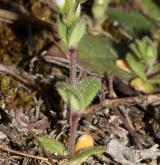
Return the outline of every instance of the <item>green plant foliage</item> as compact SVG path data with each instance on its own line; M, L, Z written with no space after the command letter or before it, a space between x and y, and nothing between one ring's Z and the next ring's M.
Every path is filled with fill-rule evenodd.
M141 40L138 39L134 42L136 43L131 44L130 47L132 50L137 56L140 60L146 64L147 64L151 67L154 64L156 59L157 59L158 52L157 51L157 47L155 43L148 37L145 37Z
M153 0L140 0L139 2L145 11L146 12L154 17L159 21L160 21L160 7L157 5L156 4Z
M71 109L72 110L76 111L81 110L81 105L83 105L83 97L81 93L79 93L78 89L75 87L74 87L67 83L62 82L58 82L56 85L56 87L60 95L64 101Z
M52 1L56 6L58 10L58 11L60 14L64 14L64 16L67 12L67 14L72 11L73 16L74 14L74 12L73 12L76 2L75 0L52 0Z
M126 59L129 66L135 74L143 80L146 80L146 77L144 65L133 56L132 54L128 53Z
M160 84L160 80L159 76L155 77L149 79L150 75L155 75L153 74L159 72L159 66L157 65L155 65L157 60L158 52L157 45L148 37L146 36L141 39L143 40L136 39L134 43L129 45L131 46L130 47L133 52L134 53L128 53L126 57L126 60L129 66L135 75L135 79L133 79L130 83L131 86L135 89L142 92L147 93L155 93L157 89L155 85L156 84Z
M76 1L69 1L66 3L69 3L69 9L63 17L63 22L69 27L73 25L73 24L79 20L81 11L81 7L79 3L76 9Z
M97 19L101 19L105 13L108 6L111 0L95 0L94 3L92 10L92 12L95 18Z
M82 94L84 100L82 109L86 109L88 106L90 104L97 93L98 89L100 88L101 82L100 80L94 77L88 77L86 78L81 81L79 86L78 89Z
M97 92L100 87L100 80L96 78L92 77L88 77L81 81L77 86L78 87L74 87L67 83L62 82L58 82L56 85L56 87L60 95L66 104L70 107L72 111L78 111L85 110L91 102L95 96Z
M89 0L80 0L81 5L82 4L88 1Z
M33 107L35 106L35 101L34 103L33 97L37 96L36 95L36 92L30 92L30 93L26 91L23 89L18 89L16 93L16 97L18 98L15 99L15 103L17 107L23 107L23 110L25 107L25 110L29 110Z
M42 136L44 137L40 137L39 139L44 148L49 152L52 153L64 154L64 151L66 151L66 149L64 145L57 140L53 139L51 139L51 138L47 136Z
M58 32L60 37L65 44L68 45L67 32L67 27L58 16L57 21Z
M136 54L138 58L142 60L145 59L143 57L146 51L146 44L143 44L138 38L137 40L136 38L135 43L130 44L131 51L132 50L135 54L135 56Z
M142 35L147 34L148 34L151 28L155 27L155 25L152 21L147 18L141 13L138 11L134 10L130 8L130 9L126 11L121 8L112 8L107 10L107 15L109 18L110 19L114 21L114 20L118 21L123 29L129 34L134 37L144 36Z
M66 1L59 1L57 0L56 3L57 4L59 11L61 15L58 15L57 20L58 31L61 39L65 43L67 47L75 47L79 44L78 43L82 37L85 31L86 24L85 20L81 19L80 20L81 7L80 3L76 4L78 3L74 0ZM58 5L62 5L64 7L59 6Z
M35 101L34 103L33 97L37 96L36 95L36 92L31 91L26 89L18 84L20 83L18 82L12 78L12 77L1 74L0 75L0 89L2 97L1 98L0 102L0 106L8 105L8 96L12 96L13 99L14 97L14 102L17 108L18 109L22 109L23 111L27 111L34 107L35 105Z
M85 20L81 19L82 20L77 21L75 25L73 25L73 28L69 37L69 47L77 47L78 44L85 32L86 23Z
M93 148L87 149L86 150L79 152L81 153L74 154L71 160L70 159L70 164L73 165L79 165L84 161L90 156L92 155L104 153L106 150L106 148L104 147L95 147L97 148Z
M110 72L115 75L120 75L124 78L131 78L131 75L120 69L115 65L115 61L118 57L117 55L118 53L115 48L115 44L116 43L112 42L104 37L98 36L84 35L84 36L81 40L78 47L78 63L84 67L95 73L102 74L107 73L105 72Z
M59 165L80 165L88 159L88 157L96 154L101 154L105 152L106 152L106 148L104 147L105 148L101 147L95 147L97 148L92 148L86 149L80 152L75 153L71 159L72 160L66 160L66 159L61 161L60 163L59 161Z
M152 84L148 81L143 81L143 80L139 78L137 78L133 79L130 83L131 88L132 87L136 90L140 91L144 93L151 94L156 92L156 90Z
M156 76L158 77L155 77L151 79L148 80L149 83L158 84L160 84L160 76Z

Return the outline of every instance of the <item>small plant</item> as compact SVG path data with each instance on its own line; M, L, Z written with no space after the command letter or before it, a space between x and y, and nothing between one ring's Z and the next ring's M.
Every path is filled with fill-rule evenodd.
M92 11L95 21L94 23L96 28L101 28L101 24L103 23L106 18L106 11L111 0L95 0L94 3L92 10Z
M66 147L60 142L47 136L44 136L40 138L40 141L43 146L44 146L47 151L54 154L58 154L59 156L63 156L64 158L63 160L59 161L58 165L66 165L64 164L71 165L79 165L85 161L88 157L95 154L99 154L105 152L106 150L106 148L104 147L94 147L94 142L92 138L89 134L85 134L81 136L77 141L73 156L69 158L68 155Z
M160 78L157 74L159 73L160 69L158 64L157 63L157 59L158 53L157 46L149 37L145 37L141 40L137 39L134 43L130 44L130 49L131 47L132 52L127 54L126 59L127 65L129 66L130 70L130 71L135 77L130 83L132 87L138 90L142 91L146 93L154 93L156 90L154 86L156 85L154 84L160 84Z
M82 149L87 147L81 147L81 150L76 152L75 144L76 136L77 132L78 122L84 110L90 105L98 90L101 84L100 80L94 77L88 77L79 82L78 83L77 77L76 64L77 54L77 50L78 44L80 40L85 32L85 27L86 25L85 20L80 18L81 8L81 3L86 2L83 0L56 0L54 2L58 9L59 13L57 19L58 29L60 37L64 43L68 48L70 55L70 83L60 82L56 83L56 87L59 93L63 100L67 105L70 109L71 113L70 120L70 134L68 146L67 151L67 163L72 164L76 164L76 165L80 164L89 156L95 154L105 152L104 148L96 148L92 147L87 150L82 151ZM64 154L65 148L63 144L47 137L39 138L41 142L48 151L52 153Z
M73 157L72 156L74 152L74 147L76 136L78 122L81 116L81 114L88 106L91 102L95 96L100 86L100 80L97 79L93 77L87 77L75 86L71 85L72 84L58 82L56 86L57 89L59 93L63 99L66 104L67 104L71 111L70 128L70 137L68 147L68 151L69 157Z

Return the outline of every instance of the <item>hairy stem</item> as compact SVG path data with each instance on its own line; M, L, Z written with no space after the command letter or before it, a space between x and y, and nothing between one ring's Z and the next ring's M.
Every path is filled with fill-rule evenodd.
M76 68L77 62L77 49L75 47L71 47L70 49L69 47L70 57L70 82L74 87L77 83L77 72Z
M71 114L70 125L70 134L68 146L68 157L69 159L73 156L75 148L75 143L77 131L78 124L80 117L80 113L76 112L74 112Z
M75 144L76 136L77 132L78 122L80 118L80 113L76 112L72 112L72 108L71 110L70 125L70 134L68 146L68 157L70 160L72 156L73 156L75 148ZM72 86L76 86L77 84L77 72L76 68L77 62L77 49L75 47L71 47L69 48L70 56L70 82Z

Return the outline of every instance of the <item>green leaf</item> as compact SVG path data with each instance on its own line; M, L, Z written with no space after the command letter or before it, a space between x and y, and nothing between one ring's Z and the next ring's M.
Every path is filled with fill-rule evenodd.
M77 0L66 0L69 4L71 9L73 9L75 7L76 1Z
M153 22L141 13L139 11L132 9L134 8L130 8L127 10L125 10L121 8L115 7L117 8L112 8L108 9L106 13L110 20L117 21L121 24L120 25L123 29L126 32L130 35L134 37L141 37L145 35L150 33L150 29L151 29L156 26L155 25L154 22Z
M145 12L151 15L156 19L159 21L160 21L160 7L157 5L156 4L153 0L141 0L137 2L140 3L141 6Z
M88 70L93 73L97 73L101 75L102 75L107 72L110 72L114 75L120 75L124 78L131 78L131 74L128 73L120 69L116 66L115 62L118 57L117 55L118 53L115 48L116 43L112 42L112 41L105 38L106 37L98 36L84 35L84 36L81 40L78 47L78 63L82 66Z
M78 44L85 32L86 24L85 20L80 19L78 22L77 20L77 22L74 26L72 31L71 32L69 39L69 46L72 47L77 47Z
M86 161L87 158L92 155L104 153L106 150L107 149L102 147L98 147L96 148L92 148L79 152L81 153L74 154L71 160L70 161L71 165L79 165L83 162Z
M149 83L160 84L160 76L156 76L158 77L155 77L151 79L148 80Z
M88 1L89 0L80 0L81 5L82 4Z
M141 42L140 40L136 39L134 43L132 44L130 44L131 51L132 50L135 54L135 56L136 54L138 58L142 60L143 60L143 57L146 52L146 45Z
M44 137L40 137L39 139L44 148L49 152L52 153L64 154L64 152L66 149L64 145L62 143L55 139L53 139L47 136L42 136Z
M129 66L135 74L143 80L146 80L146 76L144 67L142 63L141 63L136 59L134 58L132 54L128 53L126 59Z
M66 26L63 22L58 16L57 18L57 22L58 32L60 37L65 44L68 45L68 41L67 36L68 38L67 33L67 27Z
M82 109L85 110L91 103L93 99L96 95L98 91L98 90L100 87L101 83L100 79L98 79L94 77L88 77L84 79L83 79L78 86L78 90L79 90L81 94L82 92L84 102L83 105Z
M94 16L94 19L95 17L98 21L99 20L103 17L104 13L105 15L106 7L102 5L94 5L93 9L92 7L92 12Z
M151 45L147 47L146 60L147 64L151 66L154 64L157 58L158 52L156 45Z
M58 82L56 85L56 87L60 95L64 101L69 107L70 105L71 110L76 111L85 110L86 108L91 102L95 96L97 92L100 87L100 80L94 77L87 77L78 84L77 87L74 87L67 83L62 82Z
M134 42L136 43L131 44L130 47L134 53L138 56L139 59L146 64L149 64L147 65L152 66L154 63L157 57L157 48L156 44L148 37L146 36L141 40L138 39Z
M60 95L64 101L71 109L72 110L74 111L81 110L81 106L83 105L83 97L82 93L79 92L77 88L74 87L67 83L62 82L58 82L56 85L56 87Z
M143 36L142 43L144 45L145 49L146 49L144 55L143 53L143 58L146 62L147 64L151 66L152 65L153 65L157 57L158 52L157 51L157 47L155 43L147 36L145 36L144 38Z
M98 0L94 1L94 6L93 4L92 10L93 16L97 19L102 19L102 18L104 15L106 11L111 0Z
M143 80L139 78L137 78L133 79L130 83L131 87L138 91L140 91L144 93L149 93L147 94L151 93L149 94L154 93L156 92L156 90L152 84L147 81L143 81Z

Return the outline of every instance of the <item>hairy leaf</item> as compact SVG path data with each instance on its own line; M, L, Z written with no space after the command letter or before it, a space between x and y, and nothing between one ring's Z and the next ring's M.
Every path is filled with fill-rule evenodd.
M140 40L136 39L135 42L136 43L131 44L130 47L135 54L135 56L136 54L139 59L143 59L143 57L146 52L146 44L145 43L143 44Z
M134 42L136 43L131 44L130 47L135 54L137 55L140 60L146 64L150 65L149 66L153 65L157 57L157 48L156 44L148 37L146 36L141 40L138 39Z
M113 42L105 38L106 37L98 36L84 35L84 36L81 40L78 47L78 63L91 72L101 74L101 75L107 72L110 72L115 75L120 75L124 78L131 78L131 74L129 74L126 72L116 67L115 62L118 56L117 55L118 53L115 48L116 43Z
M84 102L83 105L82 109L85 110L92 101L94 97L95 97L97 93L99 88L100 88L100 84L101 84L100 80L94 77L88 77L84 79L80 82L80 83L78 87L78 89L80 92L81 94L82 92Z
M85 32L86 23L84 19L83 21L82 19L78 21L77 22L74 26L71 32L69 39L69 46L72 47L77 47L78 44Z
M59 35L63 42L67 45L68 45L68 40L67 37L68 39L67 32L67 27L66 26L58 16L57 20L57 24Z
M81 106L83 105L83 97L82 93L79 93L81 92L77 90L77 88L71 86L70 84L62 82L58 82L56 85L56 87L60 95L64 101L71 109L72 110L74 111L81 110Z
M81 152L74 155L70 162L71 162L71 165L79 165L83 162L90 156L92 155L104 153L106 150L106 148L100 147L96 147L98 148L93 148L87 149Z
M116 7L118 8L112 8L107 10L107 15L109 18L110 19L114 21L115 20L119 22L124 31L125 31L130 35L134 37L140 37L144 35L145 34L149 34L151 28L155 27L155 25L151 20L146 18L143 14L138 11L134 10L131 8L127 10L122 10L124 9L120 8Z
M153 44L147 47L146 55L146 59L145 57L147 64L149 64L151 66L154 64L157 58L158 52L156 45Z
M64 152L66 149L64 145L62 143L55 139L53 139L47 136L42 136L44 137L40 137L39 139L44 148L49 152L52 153L64 154Z
M145 70L144 65L140 62L134 57L133 56L132 54L128 53L126 59L129 66L135 74L143 80L147 79L146 78Z

